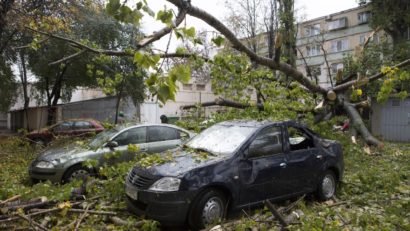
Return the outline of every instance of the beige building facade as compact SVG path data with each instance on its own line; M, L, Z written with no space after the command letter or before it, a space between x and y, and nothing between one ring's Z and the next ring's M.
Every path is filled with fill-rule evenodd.
M318 18L303 22L298 25L298 32L296 45L297 47L297 60L296 64L298 69L307 75L307 70L306 66L308 66L313 76L317 76L318 82L321 86L328 87L335 83L334 77L338 70L343 68L343 59L349 54L354 54L355 50L362 46L369 36L371 41L377 43L380 41L382 34L381 32L374 33L369 24L371 13L368 5L364 5ZM327 60L326 64L325 55Z

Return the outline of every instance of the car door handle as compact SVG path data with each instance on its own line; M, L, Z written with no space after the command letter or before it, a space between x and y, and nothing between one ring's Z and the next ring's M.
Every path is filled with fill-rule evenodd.
M323 157L323 155L316 155L316 159L322 159Z
M286 168L287 164L283 162L282 164L281 162L279 166L283 168Z
M140 148L140 151L147 151L149 149L145 148Z

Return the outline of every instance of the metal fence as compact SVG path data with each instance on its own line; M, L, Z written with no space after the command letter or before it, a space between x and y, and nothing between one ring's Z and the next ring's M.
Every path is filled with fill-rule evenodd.
M392 98L383 104L375 102L372 103L372 109L371 128L373 134L380 137L385 140L391 141L404 142L410 142L410 98L403 100Z

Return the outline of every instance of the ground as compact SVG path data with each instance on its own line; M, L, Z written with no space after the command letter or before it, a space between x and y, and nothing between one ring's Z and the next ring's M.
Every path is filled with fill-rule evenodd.
M345 175L334 200L320 203L310 196L276 204L285 217L295 216L289 230L410 230L410 144L386 143L384 149L364 148L362 142L355 145L351 144L348 134L331 131L329 123L314 128L325 137L338 140L343 144L345 159ZM113 167L106 167L101 170L102 178L91 180L87 183L87 200L78 202L69 201L72 189L79 186L82 182L75 182L64 185L56 185L46 182L33 185L28 177L27 168L30 163L42 149L31 145L23 139L16 137L11 137L0 141L0 230L35 227L58 230L72 230L76 227L82 230L155 230L159 227L157 222L136 217L126 211L124 200L124 189L123 185L126 173L133 163L126 163ZM253 228L260 230L279 230L279 223L273 218L267 207L250 211L240 211L221 226L225 230L249 230ZM20 202L36 199L48 202L45 208L55 209L51 212L29 217L25 214L44 211L39 209L29 210L19 210L7 209L1 202L16 195L20 195ZM1 220L9 217L20 219L7 222ZM95 214L104 211L108 214Z

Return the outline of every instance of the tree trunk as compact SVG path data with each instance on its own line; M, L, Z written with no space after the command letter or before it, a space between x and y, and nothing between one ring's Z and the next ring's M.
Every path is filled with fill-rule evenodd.
M48 99L48 110L47 121L47 125L50 125L56 122L56 112L58 101L61 97L61 91L63 83L63 78L68 67L68 64L66 64L58 75L55 82L51 93Z
M120 88L117 95L116 108L115 118L114 123L116 124L118 123L118 119L119 109L120 103L123 96L123 93L125 85L125 76L123 76L123 80L121 82Z
M28 95L28 91L27 86L28 85L27 78L27 73L25 60L25 56L24 51L20 51L20 56L21 66L22 70L20 74L20 78L22 86L24 102L24 106L23 110L25 115L26 121L26 127L27 131L30 131L29 120L28 112L30 99L29 99Z
M347 114L350 119L350 126L352 126L362 137L366 142L366 143L370 145L374 145L379 147L383 147L385 145L384 144L373 136L369 131L365 125L361 116L357 110L354 104L350 103L347 97L340 97L338 98L339 104L341 104L342 105L344 110Z

